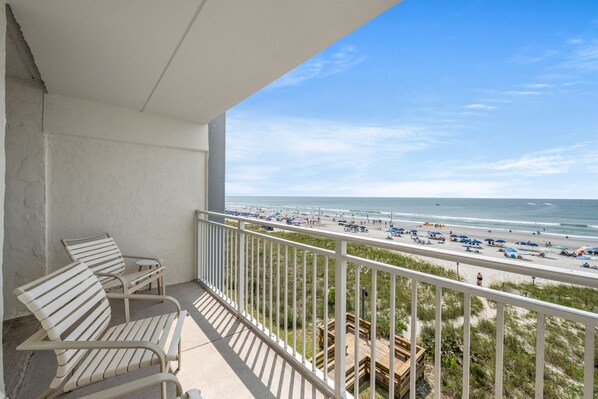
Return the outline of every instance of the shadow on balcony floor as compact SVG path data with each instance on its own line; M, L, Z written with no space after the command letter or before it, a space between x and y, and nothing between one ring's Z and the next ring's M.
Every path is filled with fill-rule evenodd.
M212 296L196 283L186 283L167 287L167 294L176 297L190 314L185 324L182 343L182 367L177 376L185 389L196 388L201 389L204 399L237 398L326 398L323 394L271 348L229 312ZM48 386L54 375L56 364L55 355L50 352L16 352L15 347L38 329L39 323L29 317L4 322L3 340L5 380L8 398L14 399L35 397ZM114 378L83 388L63 397L70 398L128 381L133 377L140 377L150 374L158 368L152 368ZM137 319L164 312L172 311L172 305L166 303L151 304L141 301L131 303L132 318ZM123 323L122 303L112 300L113 317L112 324ZM147 399L160 396L157 388L140 392L130 397ZM174 397L174 389L168 397Z

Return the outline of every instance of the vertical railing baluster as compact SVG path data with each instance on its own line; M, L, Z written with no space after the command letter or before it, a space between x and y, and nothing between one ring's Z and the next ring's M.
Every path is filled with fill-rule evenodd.
M442 340L441 336L442 332L442 286L436 286L435 305L435 340L434 373L434 399L441 399L441 348Z
M260 282L261 269L260 256L260 241L259 237L257 237L256 262L256 273L257 277L256 294L256 312L257 316L256 320L259 327L260 321L260 291L261 287Z
M504 304L500 302L497 303L496 330L496 343L495 376L495 399L501 399L503 395L503 372L504 350L504 335L505 329L504 320Z
M226 229L222 229L223 245L222 251L223 255L223 263L222 267L223 271L223 296L226 302L228 301L228 297L230 293L228 290L228 271L229 267L228 260L229 262L228 253L228 232Z
M417 364L417 346L416 344L417 334L417 281L418 280L412 279L411 311L410 329L411 329L410 333L411 338L410 347L411 351L410 364L410 386L409 395L411 399L415 399L416 395Z
M255 276L254 272L255 268L255 250L254 252L255 246L255 237L252 236L251 239L251 266L250 289L251 293L250 297L251 307L250 313L252 318L255 320L255 309L254 305L255 287Z
M315 372L316 370L316 363L315 359L316 353L316 316L317 310L316 306L317 286L317 257L316 253L313 253L312 272L312 294L311 292L312 300L312 371Z
M328 266L329 268L328 260L328 256L325 256L324 261L324 324L324 333L323 337L324 347L324 381L328 382L328 318L328 308L329 304L328 297L329 288L328 277Z
M269 257L269 308L270 330L270 336L274 335L273 334L273 314L272 310L273 306L273 286L272 288L273 280L273 242L270 242Z
M337 238L335 245L335 359L344 359L346 355L345 353L346 337L346 262L345 258L347 254L347 242ZM346 376L346 361L336 361L334 371L334 380L335 394L338 399L346 396L345 380Z
M360 355L359 351L360 331L360 297L361 295L360 278L361 265L355 264L355 293L354 297L355 303L354 307L355 311L354 320L355 318L354 341L354 385L353 389L354 393L354 398L359 398L359 367Z
M370 350L370 356L371 360L370 367L370 399L375 399L376 395L376 365L377 353L376 349L377 337L377 319L376 315L377 301L377 270L372 268L371 271L371 286L372 292L370 293L371 303L371 313Z
M293 310L292 314L293 320L293 353L296 357L297 353L297 332L296 328L297 310L297 247L294 247L293 262Z
M389 399L394 399L395 393L395 338L396 330L395 332L396 320L396 278L394 274L390 273L389 277L390 279L390 326L389 339L390 343L389 350Z
M595 349L595 327L592 325L585 325L585 336L584 343L585 341L584 356L584 399L590 399L594 398L594 389Z
M266 308L267 298L266 294L267 278L267 273L266 269L267 261L267 241L265 238L263 241L263 261L262 270L263 274L262 283L262 318L263 316L262 330L266 331L267 325L267 317Z
M239 261L238 275L239 277L237 283L237 295L239 315L243 315L245 312L245 258L245 243L244 222L238 222L239 236L239 240L238 245L239 249L239 253L238 257Z
M465 292L464 297L464 314L463 333L464 337L463 339L464 343L463 360L463 386L462 395L463 399L469 398L470 384L470 361L471 363L470 355L471 311L471 295Z
M284 334L285 348L288 349L288 245L285 245L285 256L284 254L285 262L285 268L284 279L285 283L284 300Z
M545 337L545 315L542 313L538 313L537 316L536 348L536 361L535 384L535 399L543 399L544 383L544 369Z
M281 264L280 259L281 250L280 252L280 242L277 245L277 258L276 289L277 289L276 298L277 303L276 310L276 314L277 332L276 334L277 338L277 342L280 342L280 304L280 284L281 286L280 268Z
M306 312L307 308L306 301L306 294L307 284L306 280L307 276L307 252L304 248L303 252L302 263L302 361L305 366L306 362Z

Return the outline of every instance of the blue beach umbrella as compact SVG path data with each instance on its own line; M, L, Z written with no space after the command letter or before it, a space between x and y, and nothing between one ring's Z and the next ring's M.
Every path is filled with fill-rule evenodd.
M506 241L501 239L497 240L494 241L497 243L506 243Z
M512 248L507 248L503 251L506 252L512 253L519 252L516 249Z
M565 246L560 245L557 245L553 247L555 247L555 248L563 250L568 250L569 248Z
M462 235L458 236L458 238L466 239L469 238L465 235Z
M492 238L485 238L484 241L489 242L491 242L496 241Z
M412 233L417 233L417 230L413 229L409 231Z
M540 246L536 243L530 243L526 245L528 245L533 247L537 247Z
M528 245L527 242L519 241L514 244L518 245Z
M476 244L481 244L482 242L482 241L475 239L474 238L471 242L471 243Z
M450 234L451 239L452 238L454 238L459 237L455 234Z
M477 245L474 245L470 247L473 249L482 249L482 247Z

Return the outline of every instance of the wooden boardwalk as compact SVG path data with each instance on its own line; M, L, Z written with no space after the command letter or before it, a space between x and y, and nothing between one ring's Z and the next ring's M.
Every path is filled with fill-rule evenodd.
M388 389L390 376L390 341L373 335L375 356L372 356L372 342L369 322L360 319L359 326L359 332L356 337L355 324L356 320L352 314L347 314L346 344L345 359L347 373L346 377L347 389L352 389L356 376L360 382L370 375L372 360L375 360L376 377L377 383ZM411 343L399 336L395 336L394 372L395 386L395 396L402 397L409 389L409 385L411 362ZM334 344L334 320L331 320L328 325L329 346L328 365L327 373L330 378L334 378L334 372L335 362L333 348L329 348ZM424 369L423 364L425 351L422 347L416 346L417 378L423 376ZM322 350L316 357L317 366L324 370ZM319 328L320 343L322 347L324 330L323 326ZM355 368L355 358L356 351L358 356L358 367Z

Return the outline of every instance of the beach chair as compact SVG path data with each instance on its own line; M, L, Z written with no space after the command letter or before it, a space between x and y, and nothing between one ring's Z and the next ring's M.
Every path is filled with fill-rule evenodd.
M122 287L124 294L133 293L147 286L151 287L152 282L156 281L159 295L165 295L165 289L163 281L163 274L164 268L161 259L141 256L123 255L113 238L107 232L94 236L72 239L62 239L61 242L73 262L85 262L98 277L105 290ZM137 272L125 273L125 259L149 260L155 263L156 267L143 270L141 266ZM125 322L130 320L128 299L124 299Z
M40 321L42 328L19 346L16 350L51 350L55 352L57 361L56 374L49 387L40 397L51 398L86 385L153 365L160 365L160 372L166 372L171 362L177 361L177 371L181 365L181 337L186 311L182 311L178 302L173 298L164 296L110 293L106 293L96 275L83 263L76 262L14 290L15 295ZM176 312L108 327L111 317L109 298L122 299L135 299L148 301L165 300L175 304ZM166 382L162 382L162 399L166 394Z

